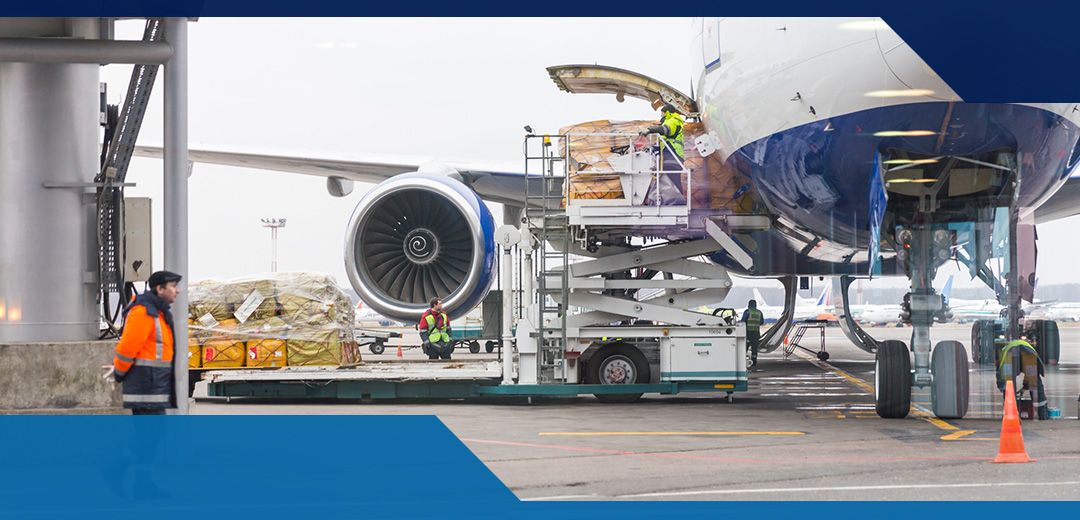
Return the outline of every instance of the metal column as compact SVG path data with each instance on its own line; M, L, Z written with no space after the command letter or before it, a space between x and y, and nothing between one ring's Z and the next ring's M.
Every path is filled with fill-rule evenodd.
M188 277L188 186L187 182L188 162L188 139L187 110L188 100L187 55L187 20L183 18L167 18L165 22L165 39L173 48L173 55L165 65L164 100L164 268L186 277L181 284L182 288L172 308L175 327L174 336L178 344L174 346L175 394L177 398L177 414L188 414L188 366L187 354L188 336L187 328L188 306L187 286L190 281Z

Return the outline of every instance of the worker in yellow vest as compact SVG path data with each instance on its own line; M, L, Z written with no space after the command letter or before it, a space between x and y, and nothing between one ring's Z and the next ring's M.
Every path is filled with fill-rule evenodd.
M449 360L454 349L450 321L446 313L442 312L442 300L436 297L429 300L430 307L420 318L419 330L423 345L423 349L430 359L442 359Z
M1022 339L1009 342L1001 348L998 366L997 383L1000 390L1004 392L1006 387L1005 382L1013 379L1019 406L1020 396L1025 390L1029 392L1032 398L1032 406L1039 420L1044 420L1048 418L1047 400L1043 378L1044 374L1044 366L1035 349L1030 343Z
M764 321L763 314L756 306L756 300L749 300L745 311L742 316L741 321L746 323L746 333L747 345L751 355L751 366L756 365L758 350L760 339L760 328Z
M665 104L661 109L661 118L659 123L639 132L639 135L644 136L654 133L661 135L660 172L675 172L661 175L661 184L660 193L663 204L686 204L681 179L681 172L683 168L684 152L683 129L685 120L672 104ZM664 185L672 186L670 190L666 189Z

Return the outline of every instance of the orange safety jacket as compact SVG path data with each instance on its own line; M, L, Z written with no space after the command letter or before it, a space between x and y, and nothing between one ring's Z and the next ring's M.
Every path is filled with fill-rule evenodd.
M125 408L143 408L162 409L173 407L173 375L174 337L168 303L148 291L138 296L128 310L123 334L115 350L114 364L116 379L123 383L123 404Z

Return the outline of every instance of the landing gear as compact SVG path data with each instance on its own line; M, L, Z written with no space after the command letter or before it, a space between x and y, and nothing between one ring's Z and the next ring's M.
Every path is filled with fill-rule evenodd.
M469 352L473 354L476 354L480 352L480 345L478 341L473 340L468 343L469 347Z
M489 340L485 342L485 351L488 353L492 353L495 349L496 345L496 341L493 341Z
M650 368L647 360L640 350L628 344L619 343L606 346L597 351L589 360L586 366L585 380L587 384L619 385L624 384L647 384L650 379ZM598 400L605 403L628 403L633 402L640 398L643 393L629 394L609 394L599 393L595 395Z
M910 409L911 387L912 383L911 370L911 362L907 346L900 340L887 340L879 343L876 354L875 369L875 408L878 415L884 418L903 418L907 416Z
M969 367L965 349L959 341L940 341L933 350L931 365L932 376L931 393L932 409L935 416L944 419L956 419L964 417L968 409L969 397Z

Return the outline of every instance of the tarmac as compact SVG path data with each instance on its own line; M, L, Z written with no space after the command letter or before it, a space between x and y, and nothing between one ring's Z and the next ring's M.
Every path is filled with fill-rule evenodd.
M265 400L206 398L204 382L197 387L194 414L332 414L435 415L521 500L1080 500L1080 420L1076 420L1080 385L1080 327L1063 326L1060 363L1047 372L1049 405L1061 411L1061 419L1022 422L1026 451L1037 462L1024 464L991 464L999 449L1002 400L985 368L971 367L972 401L969 416L959 420L938 420L930 414L928 389L914 389L912 413L905 419L880 419L874 411L874 357L852 346L837 327L826 329L827 362L799 348L786 357L783 348L760 356L758 366L751 369L749 390L728 404L721 393L686 393L673 396L647 395L633 404L604 404L589 396L562 399L404 400L366 404L352 401ZM932 329L933 341L954 339L969 343L970 325L945 325ZM911 328L868 328L874 338L910 340ZM368 431L364 444L405 450L422 448L395 445L393 440ZM379 355L364 354L367 360L396 359L396 346ZM496 356L458 351L454 357L472 360ZM403 359L421 359L418 349L403 349ZM804 341L813 353L819 345Z

